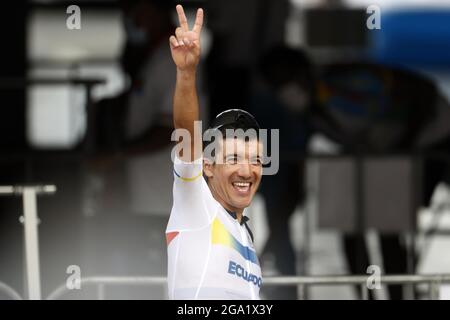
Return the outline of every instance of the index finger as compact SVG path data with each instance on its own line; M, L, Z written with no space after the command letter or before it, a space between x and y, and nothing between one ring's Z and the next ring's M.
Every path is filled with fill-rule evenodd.
M193 29L194 32L200 34L202 28L203 22L203 18L204 14L203 13L203 9L199 8L197 11L196 18Z
M181 5L177 5L176 8L178 14L178 18L179 20L180 26L183 30L184 31L189 31L188 22L185 14L184 11L183 7Z

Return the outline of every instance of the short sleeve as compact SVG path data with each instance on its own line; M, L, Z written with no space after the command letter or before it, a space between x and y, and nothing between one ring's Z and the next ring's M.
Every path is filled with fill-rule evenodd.
M174 177L173 192L173 205L168 226L168 231L176 231L189 230L201 228L210 224L215 213L215 209L216 203L211 194L208 186L203 177L203 159L200 158L192 162L184 162L175 156L173 173Z

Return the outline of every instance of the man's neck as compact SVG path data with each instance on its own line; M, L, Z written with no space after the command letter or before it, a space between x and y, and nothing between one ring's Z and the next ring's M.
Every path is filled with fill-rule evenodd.
M220 198L213 187L208 183L209 188L211 191L213 197L225 210L233 212L236 214L236 217L239 223L240 223L243 215L243 209L233 208L235 207L230 206L224 201Z
M216 200L217 201L221 204L224 209L230 212L234 212L236 214L236 218L240 224L243 214L243 209L239 209L231 207L223 201L217 197L213 195L213 196Z
M236 218L239 223L241 223L241 222L243 215L243 210L237 211L227 209L224 207L227 211L232 212L234 212L236 214Z

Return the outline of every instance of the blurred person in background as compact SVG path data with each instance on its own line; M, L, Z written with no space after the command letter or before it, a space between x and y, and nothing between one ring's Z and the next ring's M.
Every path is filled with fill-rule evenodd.
M170 91L173 87L175 73L170 63L170 53L163 44L165 40L174 28L170 11L172 1L156 0L133 0L131 1L121 1L121 7L126 38L120 59L120 64L129 84L128 88L118 96L100 101L96 107L97 149L107 151L116 151L124 147L130 151L159 149L164 144L168 144L169 140L161 137L170 137L172 127L171 122Z
M87 195L86 215L93 215L107 210L109 214L136 211L133 207L136 203L136 198L142 198L142 192L154 193L153 185L143 185L146 191L142 190L141 181L135 181L149 171L157 170L161 163L150 165L147 158L162 152L170 146L170 136L173 129L171 121L171 103L175 77L175 70L171 62L170 52L167 48L165 41L174 28L170 11L170 1L156 0L121 1L121 6L126 37L120 61L123 71L129 82L128 88L116 96L99 101L95 106L95 151L88 168L90 172L87 190L95 190L96 199L91 201Z
M295 250L292 244L289 222L297 206L303 204L305 197L304 183L305 157L306 148L310 134L309 114L315 103L315 84L312 66L308 57L305 52L282 45L277 45L266 51L262 56L258 65L258 76L254 86L251 104L251 111L258 119L264 128L280 130L280 159L279 172L275 175L267 176L261 186L260 190L265 202L269 234L262 256L263 271L275 275L297 275L297 262ZM296 287L292 286L265 288L264 293L269 299L297 299Z
M223 0L206 1L206 9L208 13L208 28L212 34L212 45L206 60L206 73L210 104L210 115L213 116L227 109L231 106L247 109L250 102L252 75L261 54L274 45L285 41L285 23L289 13L290 5L289 0L251 0L241 1L238 6L235 1Z

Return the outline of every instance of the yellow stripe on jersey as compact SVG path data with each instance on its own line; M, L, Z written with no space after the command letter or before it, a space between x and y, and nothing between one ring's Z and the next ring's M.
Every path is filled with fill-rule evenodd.
M175 175L183 181L190 182L195 180L201 176L202 176L202 172L200 172L197 176L189 178L186 178L182 177L174 170Z

